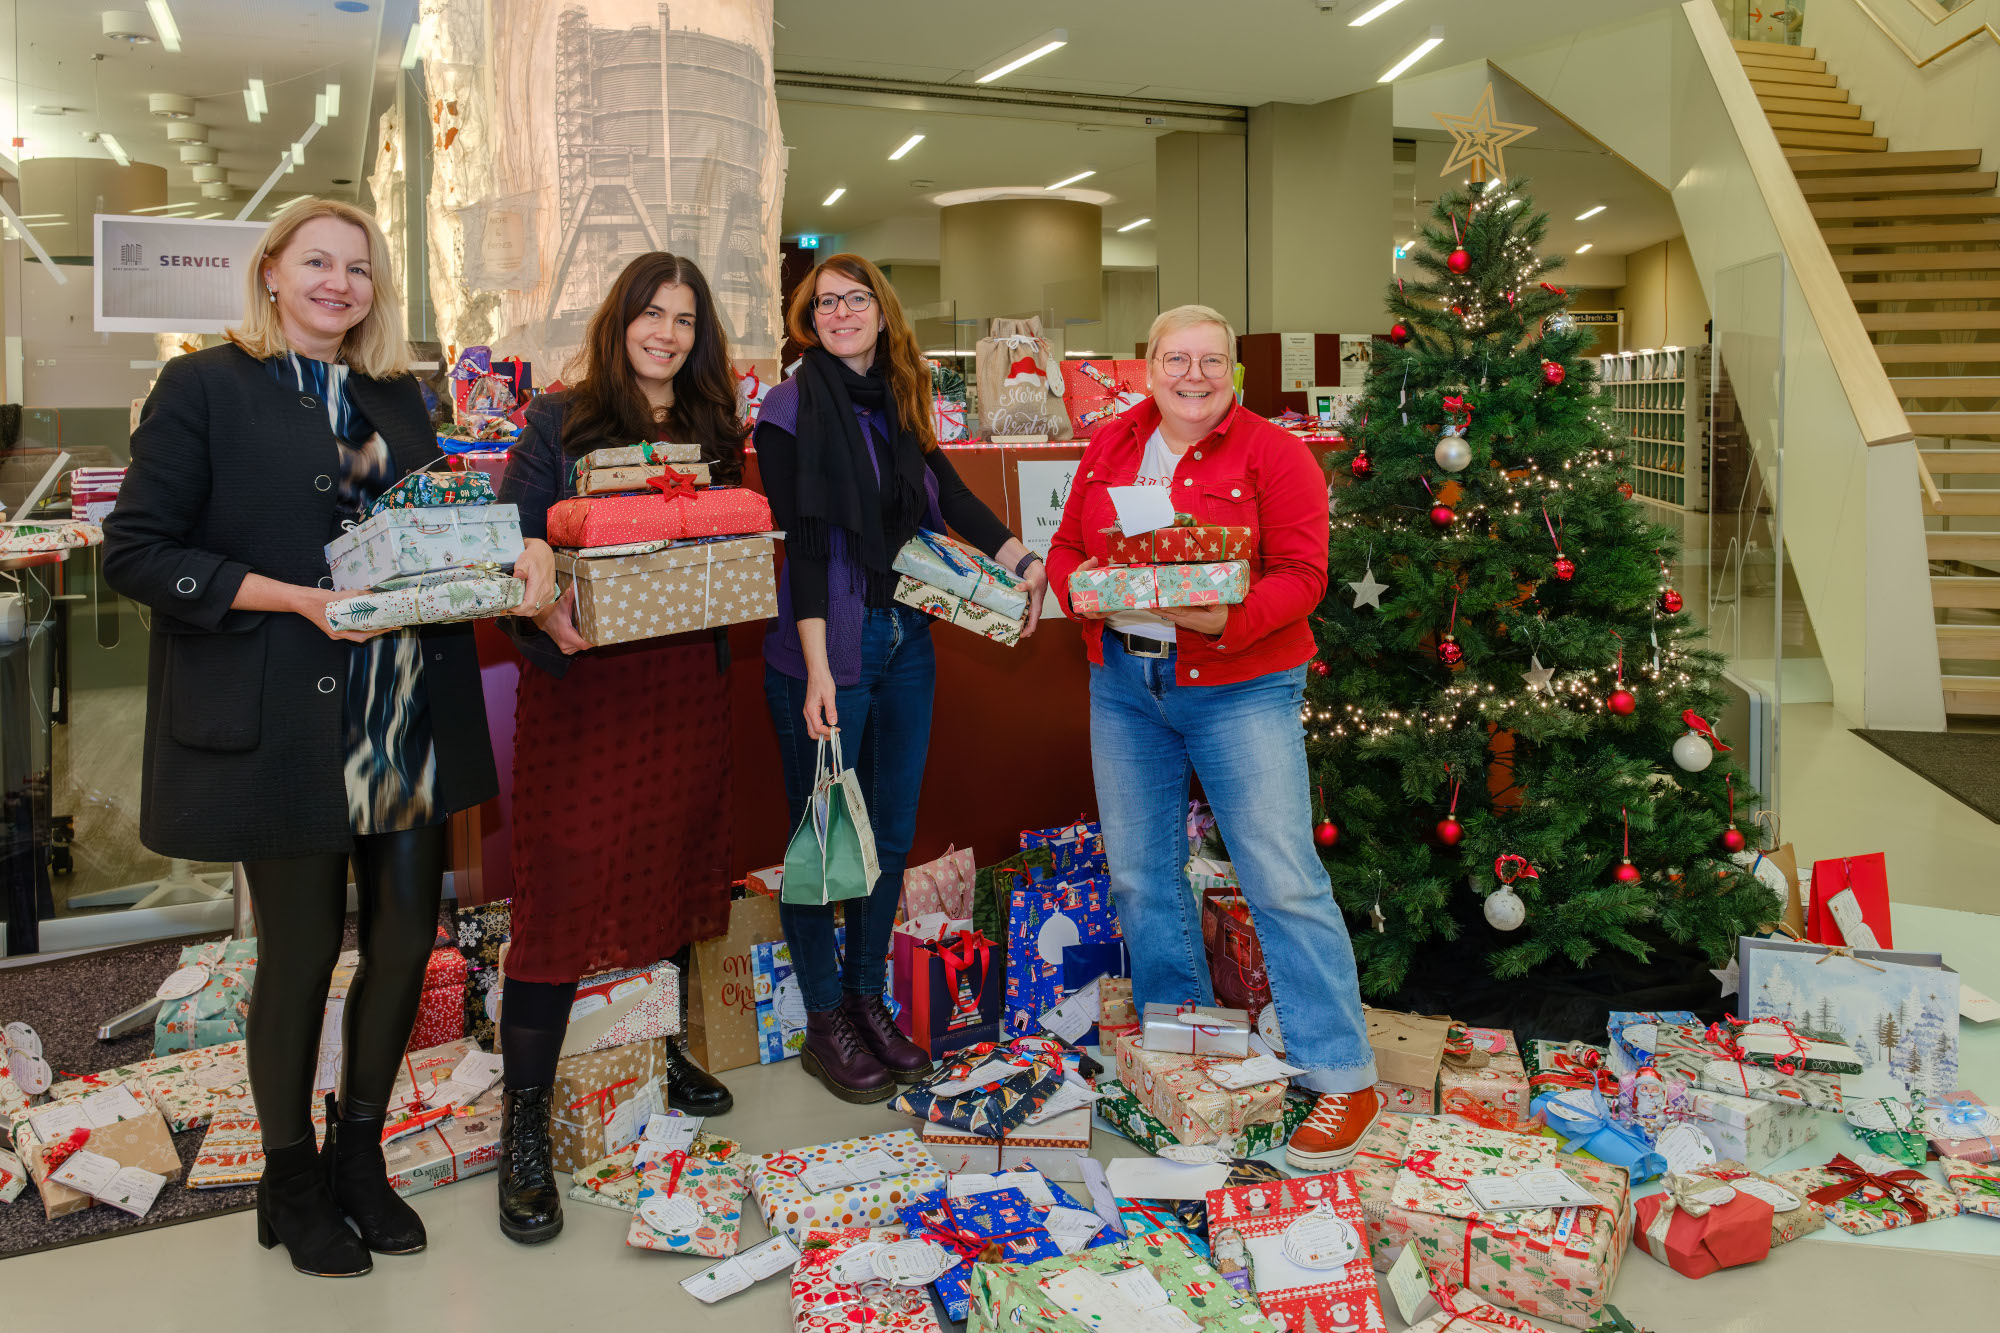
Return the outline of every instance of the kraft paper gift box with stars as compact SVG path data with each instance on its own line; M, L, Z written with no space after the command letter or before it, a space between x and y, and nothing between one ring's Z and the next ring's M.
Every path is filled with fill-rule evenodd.
M647 553L591 558L562 550L555 558L558 589L575 588L578 625L583 638L596 647L775 617L777 612L773 541L764 536L672 546Z
M707 463L674 464L671 468L664 464L648 465L642 464L595 468L579 473L576 488L577 494L588 496L647 492L650 478L664 477L669 470L690 478L698 486L710 485L710 472Z

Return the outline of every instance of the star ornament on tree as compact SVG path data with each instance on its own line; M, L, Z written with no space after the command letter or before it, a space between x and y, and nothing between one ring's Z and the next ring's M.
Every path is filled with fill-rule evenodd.
M1522 673L1522 678L1527 687L1529 693L1543 691L1553 695L1552 680L1556 669L1544 667L1539 661L1538 655L1531 655L1531 670Z
M1502 149L1535 131L1535 126L1499 121L1495 113L1493 88L1490 82L1485 88L1470 117L1437 112L1433 116L1453 138L1453 149L1440 174L1447 177L1462 168L1471 166L1473 180L1505 180Z
M1377 581L1374 577L1371 564L1364 572L1363 580L1346 583L1355 595L1354 608L1359 609L1364 606L1380 611L1380 596L1388 590L1388 586Z

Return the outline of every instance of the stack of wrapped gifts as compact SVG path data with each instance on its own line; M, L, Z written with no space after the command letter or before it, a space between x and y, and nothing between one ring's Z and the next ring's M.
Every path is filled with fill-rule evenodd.
M922 530L897 553L892 566L899 576L895 599L937 618L1010 646L1017 644L1025 628L1028 609L1028 586L990 559L964 543L943 534Z
M520 604L526 586L508 572L524 550L516 506L497 504L490 480L484 472L418 471L404 477L370 505L364 519L325 547L335 589L358 594L328 604L325 616L335 631L364 631L501 616Z
M1170 524L1154 530L1128 533L1121 528L1109 529L1109 549L1101 567L1072 573L1069 583L1071 603L1080 612L1233 605L1242 602L1249 585L1249 561L1254 553L1254 537L1248 527L1202 524L1188 514L1174 514Z

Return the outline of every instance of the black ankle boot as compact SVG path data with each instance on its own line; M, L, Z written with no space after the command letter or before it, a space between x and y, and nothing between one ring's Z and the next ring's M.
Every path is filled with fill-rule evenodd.
M264 1170L258 1184L257 1231L259 1245L268 1250L283 1242L295 1270L310 1276L347 1277L367 1274L373 1263L364 1244L347 1225L329 1190L325 1172L310 1134L298 1143L266 1151Z
M516 1242L531 1244L549 1241L560 1233L563 1223L561 1200L555 1181L550 1134L552 1087L508 1089L503 1092L501 1142L498 1177L499 1221L503 1233Z
M423 1251L428 1241L420 1216L390 1187L381 1142L384 1117L344 1118L338 1112L333 1095L326 1097L327 1138L321 1155L326 1159L329 1188L342 1213L354 1222L367 1249L395 1256Z
M670 1037L667 1043L665 1088L668 1107L684 1114L707 1117L725 1114L733 1108L733 1096L722 1082L695 1062L682 1046L680 1037Z

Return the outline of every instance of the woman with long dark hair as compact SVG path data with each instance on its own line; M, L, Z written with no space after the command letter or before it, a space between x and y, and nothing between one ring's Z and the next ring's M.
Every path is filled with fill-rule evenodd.
M563 1226L549 1135L554 1075L578 979L601 970L684 959L688 944L726 931L729 910L731 734L727 641L722 631L700 631L588 650L574 625L574 588L531 616L504 621L529 664L517 693L512 824L512 926L499 1023L505 1074L498 1213L504 1234L526 1244L552 1239ZM520 566L539 576L554 565L546 539L548 508L574 494L574 461L593 449L664 440L699 444L715 485L741 481L745 429L738 418L727 342L706 280L694 262L654 251L631 260L590 320L576 386L536 400L510 453L499 498L518 505L527 549ZM664 1093L671 1108L706 1117L731 1109L729 1090L692 1061L676 1039L668 1042Z
M812 787L818 741L838 729L866 796L881 871L870 895L846 902L846 965L835 949L832 906L781 904L781 919L808 1014L802 1066L836 1096L851 1102L878 1102L930 1072L929 1056L900 1033L883 998L888 948L911 842L930 732L935 676L930 616L895 601L894 556L919 528L951 529L1029 583L1029 633L1033 632L1047 581L1040 561L962 481L935 439L929 369L896 294L876 265L856 254L837 254L822 262L794 293L788 309L788 332L807 348L795 376L773 387L762 406L755 438L762 481L788 550L779 590L780 617L765 641L766 695L779 740L791 826L796 828Z

